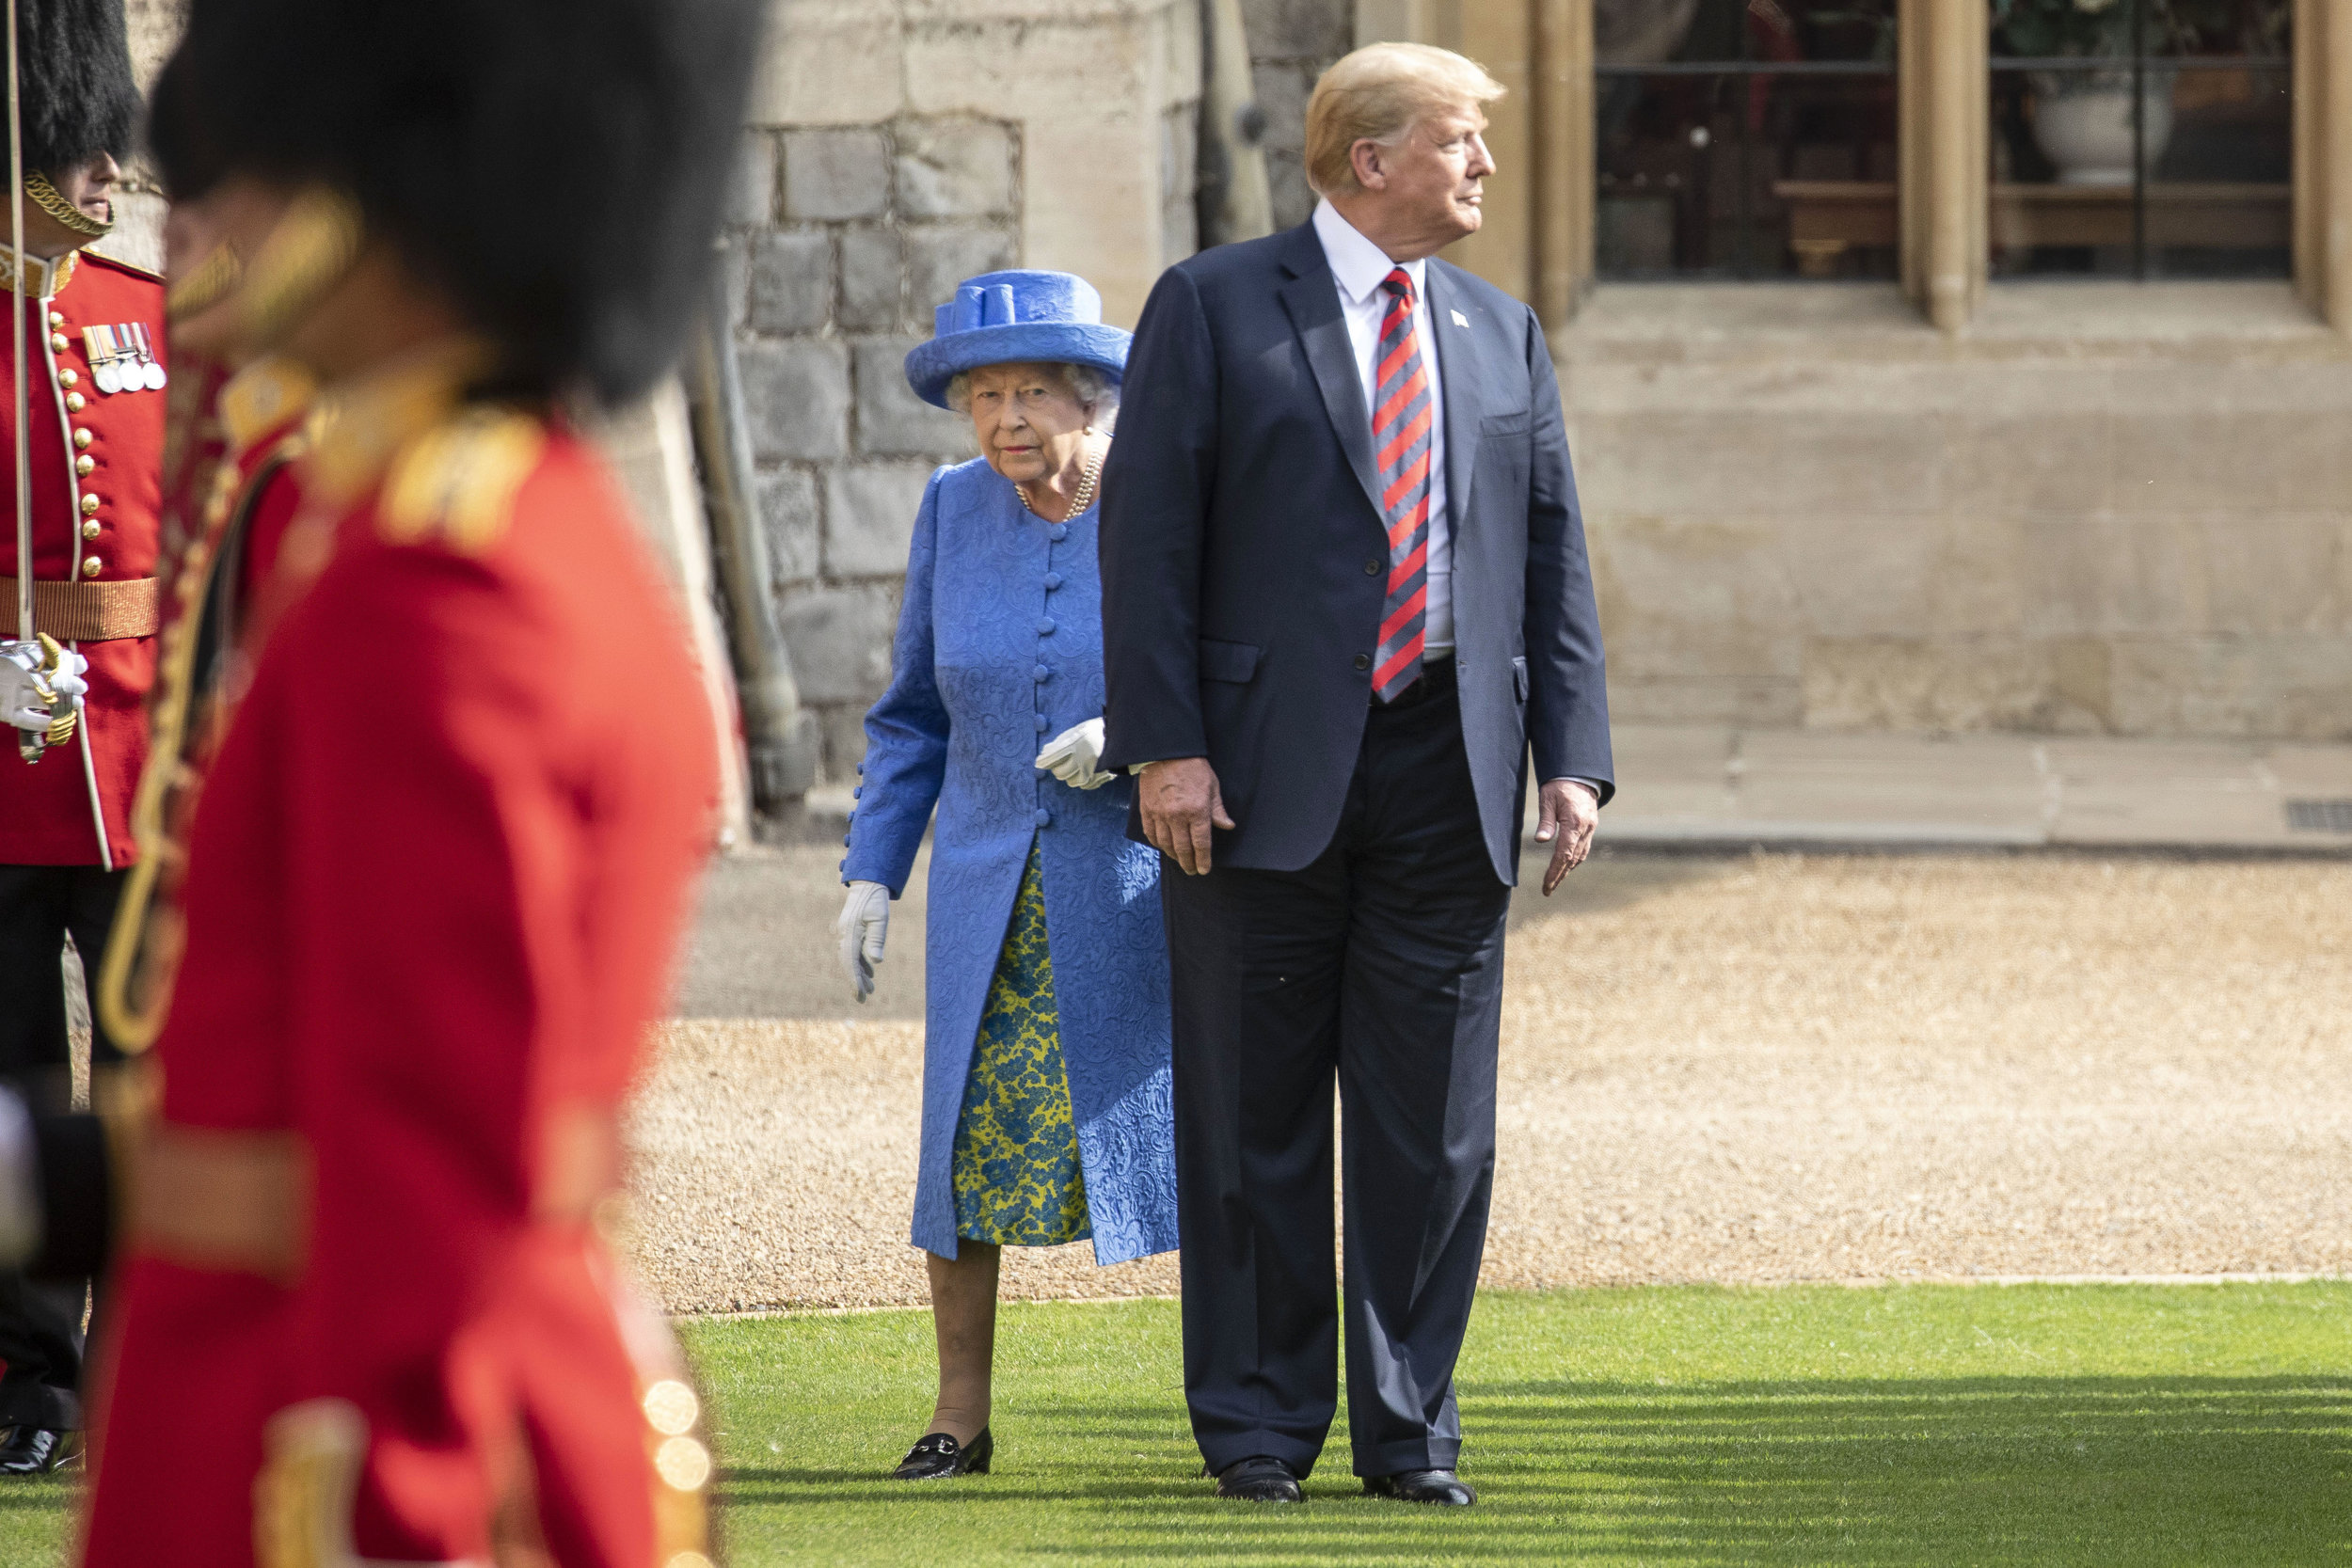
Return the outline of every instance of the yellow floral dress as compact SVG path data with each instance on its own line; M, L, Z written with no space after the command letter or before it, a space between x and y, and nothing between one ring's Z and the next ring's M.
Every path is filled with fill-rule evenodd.
M953 1146L952 1177L959 1238L999 1244L1052 1245L1088 1239L1091 1234L1072 1101L1061 1048L1037 844L1033 841L978 1030Z

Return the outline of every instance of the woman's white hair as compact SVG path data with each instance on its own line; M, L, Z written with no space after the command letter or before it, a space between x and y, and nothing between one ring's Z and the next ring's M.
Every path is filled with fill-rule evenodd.
M1120 398L1118 386L1104 372L1093 366L1066 362L1051 362L1049 367L1060 376L1067 390L1080 404L1093 407L1093 424L1107 433L1115 425ZM946 401L952 411L968 416L970 412L970 372L962 372L952 377L946 390Z

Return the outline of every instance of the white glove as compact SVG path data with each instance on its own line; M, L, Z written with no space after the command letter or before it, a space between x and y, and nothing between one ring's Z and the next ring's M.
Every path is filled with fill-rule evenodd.
M88 668L86 657L58 648L56 653L56 670L44 673L51 655L40 641L0 641L0 721L25 732L43 733L50 731L57 719L80 711L88 684L82 678ZM52 713L52 699L57 700L59 712Z
M883 960L889 917L890 895L886 885L871 881L851 881L836 927L843 967L855 990L856 1000L862 1004L876 989L874 968Z
M1104 742L1104 721L1099 717L1083 721L1052 739L1039 754L1034 765L1071 787L1089 791L1110 782L1115 775L1101 770L1099 765Z

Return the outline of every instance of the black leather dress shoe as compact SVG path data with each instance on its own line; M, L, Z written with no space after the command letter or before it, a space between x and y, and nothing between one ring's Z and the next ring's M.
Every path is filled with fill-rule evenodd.
M83 1454L82 1433L20 1425L10 1429L0 1442L0 1476L37 1476L77 1465Z
M1267 1456L1253 1456L1238 1462L1218 1472L1216 1494L1219 1497L1258 1502L1298 1503L1304 1499L1296 1472L1286 1462Z
M946 1479L964 1475L988 1473L993 1460L993 1439L989 1429L984 1429L968 1445L961 1444L953 1436L944 1433L931 1433L919 1439L893 1473L893 1479L914 1481Z
M1390 1475L1365 1478L1364 1490L1367 1494L1409 1502L1450 1507L1468 1507L1476 1503L1476 1491L1451 1469L1432 1468L1405 1471Z

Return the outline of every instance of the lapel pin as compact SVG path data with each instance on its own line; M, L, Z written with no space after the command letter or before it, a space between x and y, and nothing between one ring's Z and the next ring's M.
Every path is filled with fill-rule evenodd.
M1458 326L1467 328L1470 325L1466 316L1457 309L1450 311L1454 323Z

